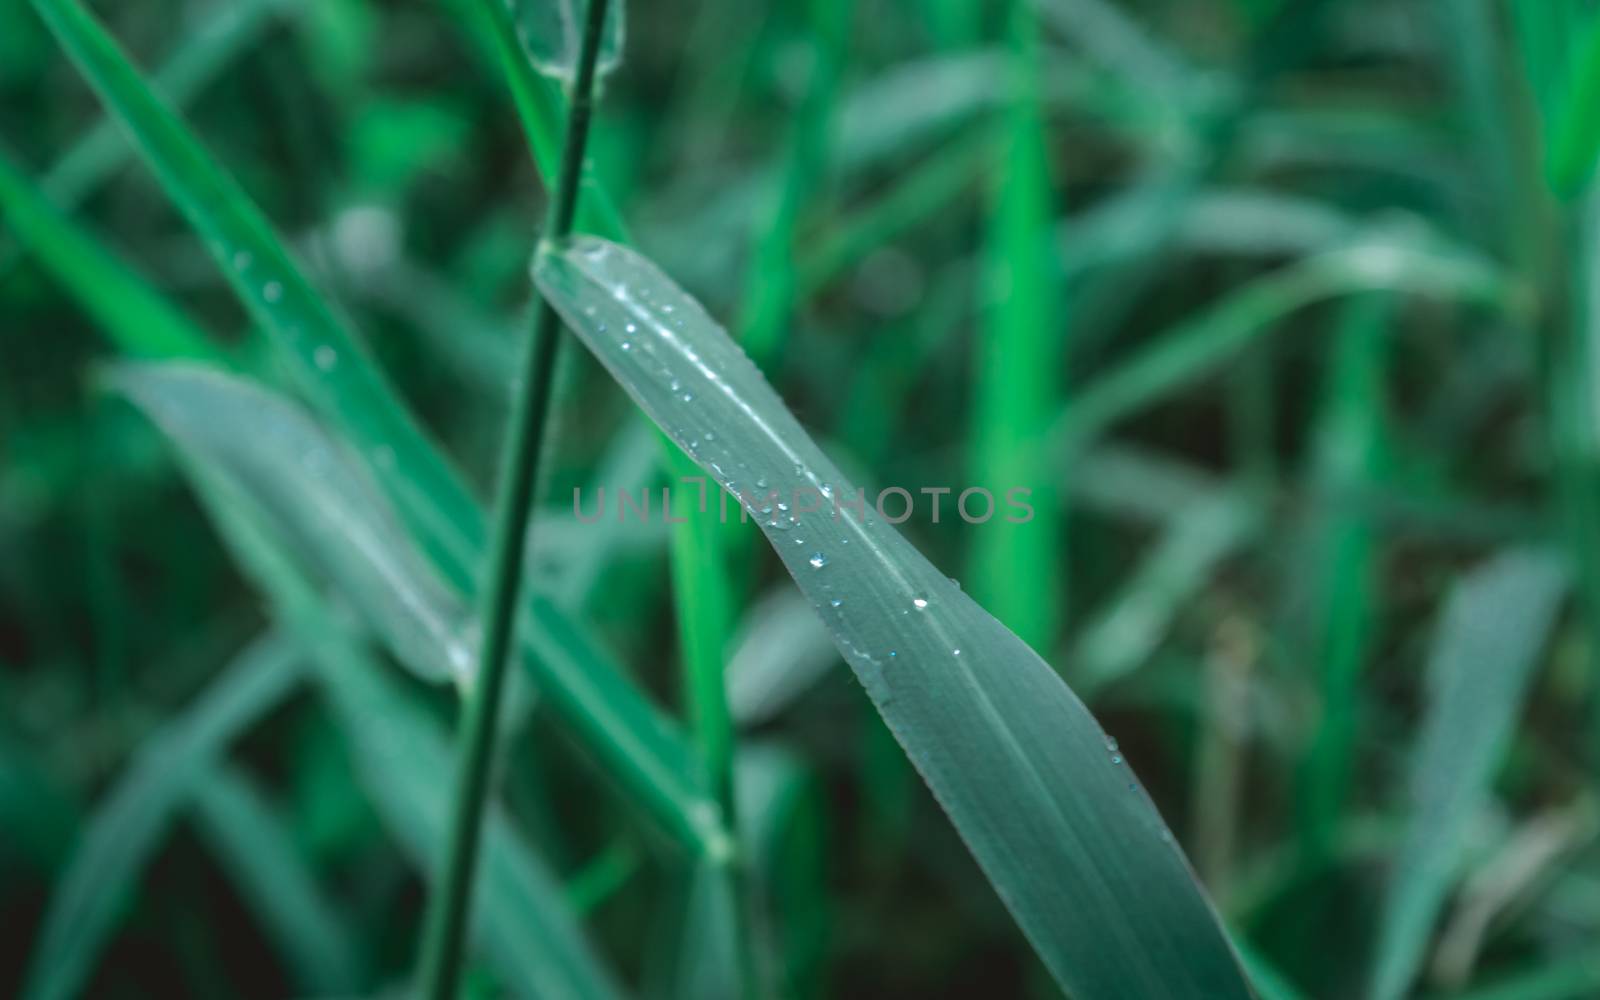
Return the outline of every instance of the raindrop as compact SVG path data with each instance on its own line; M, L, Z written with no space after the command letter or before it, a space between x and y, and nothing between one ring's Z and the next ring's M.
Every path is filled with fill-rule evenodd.
M951 653L955 656L961 656L961 648L954 648Z
M325 344L317 347L313 353L313 359L317 368L325 372L330 371L334 368L337 362L337 351L332 347Z
M683 392L679 398L684 402L689 402L693 400L693 395L689 392Z
M834 598L829 601L831 607L837 608L843 605L842 599Z
M276 303L281 300L283 293L283 286L278 281L270 281L265 284L263 288L263 297L266 302L271 303Z
M624 328L626 333L632 334L637 332L637 326L631 322L626 323Z
M633 344L629 341L625 340L620 343L620 349L626 352L631 351Z
M823 567L827 564L827 558L822 552L815 552L808 561L814 569L819 569Z
M252 255L248 252L242 250L234 254L232 261L235 269L241 271L248 269L251 265L253 261Z
M912 603L917 610L923 610L927 608L929 604L928 600L923 597L920 596L913 598Z

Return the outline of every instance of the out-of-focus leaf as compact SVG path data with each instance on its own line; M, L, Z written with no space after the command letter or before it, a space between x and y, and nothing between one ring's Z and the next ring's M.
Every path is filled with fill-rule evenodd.
M1168 994L1248 997L1249 993L1226 936L1165 825L1115 746L1053 670L878 518L853 512L856 491L814 444L743 353L695 302L643 258L613 243L582 239L540 255L534 270L543 293L644 410L727 489L740 494L999 893L1056 979L1077 997L1136 997Z
M78 0L32 0L36 10L128 132L174 202L197 231L252 318L269 334L278 356L321 416L337 428L393 501L396 510L451 585L470 595L486 544L485 518L469 489L448 460L428 439L348 326L326 302L259 209L152 90L115 42ZM626 679L596 638L544 594L533 591L523 609L536 626L524 630L522 661L556 712L603 767L669 833L696 852L726 840L719 818L702 793L692 750L676 727ZM485 5L500 17L489 28L511 30L495 0L472 0L471 9L481 14Z
M245 773L222 764L207 768L195 787L191 805L201 830L279 948L297 970L302 989L322 994L348 993L359 986L354 942L318 888L313 874L297 853L292 834Z
M401 661L426 680L468 683L475 661L469 615L417 551L364 469L293 403L247 382L195 364L124 366L112 376L113 381L198 463L211 467L257 501L283 536L332 580Z
M1218 563L1233 551L1259 524L1259 514L1245 498L1225 493L1206 498L1173 519L1169 528L1134 572L1118 596L1082 630L1070 662L1069 677L1088 693L1120 678L1143 663L1163 640L1179 613L1210 578Z
M301 678L298 649L286 636L271 632L244 651L191 706L147 740L126 774L96 810L69 865L57 884L33 953L23 995L31 1000L50 1000L78 995L92 972L97 955L145 865L176 812L190 796L209 759L219 753L229 741L281 701Z
M805 597L787 586L765 595L749 610L733 643L733 651L727 670L728 705L736 721L742 725L756 725L772 719L820 679L839 657L825 627L817 618Z
M264 591L313 664L313 674L351 747L359 778L390 834L420 872L431 875L443 850L448 827L453 758L445 732L421 706L387 678L358 642L329 612L325 601L294 564L265 511L247 494L202 465L188 466L209 512L246 571ZM485 948L516 995L592 998L618 996L619 988L591 950L557 880L524 844L498 807L484 818L481 889L475 896L476 925Z
M170 357L221 358L222 354L178 308L152 289L124 263L65 216L4 152L0 149L0 207L6 224L107 332L122 350L137 357Z
M1459 873L1469 827L1488 804L1495 768L1515 727L1535 667L1546 644L1567 589L1567 574L1560 559L1541 551L1517 550L1503 553L1473 571L1453 588L1434 635L1427 666L1427 706L1411 769L1413 813L1395 863L1380 922L1371 993L1380 1000L1403 996L1423 959L1439 909Z

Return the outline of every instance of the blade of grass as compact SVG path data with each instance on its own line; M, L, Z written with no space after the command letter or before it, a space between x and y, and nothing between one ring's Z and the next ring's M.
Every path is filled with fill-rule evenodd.
M450 582L467 595L475 591L477 565L486 547L484 517L457 474L417 426L349 331L317 296L262 215L152 92L103 29L75 0L34 0L36 9L118 117L210 250L313 404L335 423L356 449ZM524 611L538 627L525 630L523 664L548 693L550 703L600 762L669 834L693 852L722 849L726 838L714 815L708 820L690 749L671 725L618 670L593 636L544 595L532 594ZM552 95L532 70L533 94Z
M170 721L146 742L126 772L95 811L67 868L57 884L32 953L22 995L30 1000L51 1000L79 995L90 978L95 961L138 877L178 810L191 798L209 760L217 756L229 742L287 697L301 678L299 651L287 636L273 632L261 637L228 665L191 706Z
M196 786L191 807L200 828L280 950L298 971L298 983L303 990L324 994L350 992L359 986L355 945L296 848L291 832L249 777L231 766L215 765L205 769Z
M214 4L203 22L187 34L153 79L156 89L175 105L185 106L225 67L254 44L277 17L295 14L303 0L247 0ZM112 120L100 120L87 130L42 178L41 185L45 197L64 211L73 210L121 167L130 153L126 137ZM0 248L0 277L4 277L17 262L16 247Z
M1573 39L1573 54L1571 68L1562 87L1558 113L1549 120L1546 167L1551 186L1559 195L1570 199L1580 194L1587 188L1600 153L1600 18L1589 14Z
M225 353L195 328L192 322L132 271L131 266L112 254L64 215L0 148L0 204L5 222L73 296L112 337L122 351L138 358L188 357L224 362Z
M1202 499L1176 517L1151 552L1130 575L1124 587L1080 632L1066 673L1083 696L1093 702L1095 692L1134 671L1155 651L1181 612L1210 580L1218 565L1260 527L1260 512L1243 497L1220 491L1218 495Z
M1244 997L1249 994L1226 938L1166 828L1111 742L1047 663L983 611L891 529L859 512L837 517L799 501L804 489L853 501L857 494L809 438L727 334L652 265L618 245L586 238L540 255L534 273L546 297L647 413L728 490L743 490L780 557L829 626L841 650L1058 983L1078 997L1144 996L1169 992ZM794 499L791 512L766 511L746 480Z
M1052 451L1058 464L1106 427L1149 405L1174 390L1217 369L1252 340L1273 328L1287 315L1321 300L1370 291L1391 291L1475 301L1505 309L1516 307L1517 298L1498 273L1483 260L1454 251L1420 248L1392 238L1370 237L1349 247L1328 251L1250 282L1208 310L1155 336L1130 357L1089 382L1074 396L1051 429Z
M710 785L728 826L738 830L738 812L734 792L735 732L728 703L724 653L731 626L731 596L719 538L718 507L712 500L713 488L685 456L672 448L667 465L673 473L675 517L670 541L673 591L686 705ZM750 933L745 858L741 852L721 866L728 884L716 894L729 893L732 912L726 919L709 920L708 932L714 929L731 936L726 945L737 968L738 991L747 996L760 995ZM697 869L695 895L714 891L698 885L698 880L716 877L717 865ZM699 490L687 488L698 478ZM714 956L718 946L709 946Z
M491 756L495 745L508 655L512 646L524 554L554 380L559 324L551 304L539 303L525 356L521 389L514 400L494 503L495 523L480 611L483 636L462 725L450 834L424 924L419 975L423 994L436 1000L456 997L485 806L489 798ZM570 233L575 217L592 107L594 83L609 0L587 0L558 179L544 229L543 242L559 241Z
M310 659L312 676L351 746L359 779L391 835L419 872L431 872L443 851L449 829L451 757L447 735L425 709L388 679L351 633L330 612L327 602L296 566L255 501L200 465L188 464L187 469L210 516L247 575L267 598L278 618ZM478 902L484 947L508 979L508 991L520 995L606 998L621 995L613 977L593 953L566 902L563 887L518 835L497 807L484 818L483 892Z
M1427 667L1427 706L1411 767L1413 811L1394 865L1380 921L1371 988L1375 1000L1391 1000L1404 994L1422 963L1437 914L1459 871L1468 827L1489 801L1494 773L1515 728L1527 692L1567 590L1567 573L1558 558L1540 551L1516 550L1503 553L1470 572L1452 591L1434 634Z
M740 325L741 340L756 363L772 369L779 361L800 298L795 264L796 237L803 214L822 189L827 160L830 125L854 2L843 0L810 0L807 7L811 29L810 68L789 139L786 159L776 180L771 207L758 224L756 244L747 278Z
M169 196L202 238L252 319L274 336L300 387L323 411L335 415L369 459L377 477L401 502L401 510L426 539L426 549L446 552L460 565L471 566L470 552L482 545L482 519L459 478L424 436L370 359L274 234L269 222L233 179L214 162L171 110L153 93L113 40L77 0L32 0L35 9L112 112L122 121ZM394 457L392 463L372 460L378 454Z
M772 720L839 662L831 640L803 597L784 585L757 599L741 623L727 671L727 694L730 710L738 725L752 727Z
M1050 649L1061 626L1066 587L1063 569L1064 530L1052 478L1041 475L1049 466L1045 431L1058 408L1066 350L1063 346L1063 301L1050 236L1053 211L1049 153L1039 92L1040 56L1034 13L1029 2L1015 0L1009 13L1012 71L1000 171L989 212L984 251L982 310L974 367L970 467L971 482L1009 500L1013 491L1023 489L1036 514L1028 525L996 523L974 534L969 562L973 595L1025 642L1038 649Z
M291 401L201 365L171 364L124 366L115 371L111 382L138 405L191 457L255 497L282 536L295 542L300 558L334 581L341 596L347 598L398 659L427 682L453 682L463 690L471 689L475 664L467 611L414 547L366 471Z
M1361 727L1362 670L1375 637L1380 602L1376 561L1380 552L1369 515L1340 501L1378 478L1382 458L1388 346L1392 302L1384 295L1352 299L1343 310L1333 342L1314 457L1314 475L1322 506L1312 558L1317 581L1311 599L1315 616L1309 637L1319 671L1320 711L1302 767L1302 836L1313 855L1327 845L1343 813L1358 758L1357 736Z

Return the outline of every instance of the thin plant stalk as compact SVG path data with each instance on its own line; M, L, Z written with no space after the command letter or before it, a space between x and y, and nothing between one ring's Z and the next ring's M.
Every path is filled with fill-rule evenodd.
M480 832L489 788L489 767L498 718L529 519L553 381L559 325L555 311L544 301L536 311L521 391L517 395L496 498L496 525L482 615L484 630L475 679L468 695L447 853L424 926L422 977L423 996L444 1000L456 995ZM608 0L589 0L560 168L543 239L552 243L570 234L575 215L591 109L596 58Z

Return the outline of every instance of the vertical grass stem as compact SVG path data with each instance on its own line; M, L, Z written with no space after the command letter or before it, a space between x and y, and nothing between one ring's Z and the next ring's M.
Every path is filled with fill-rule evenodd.
M456 995L480 833L488 795L490 766L528 526L551 391L559 325L551 305L541 302L536 312L522 384L516 399L496 497L496 525L484 593L482 642L475 681L468 694L447 852L430 902L424 932L420 993L432 1000L448 1000ZM589 0L557 184L544 228L543 243L555 242L569 234L575 215L592 104L595 64L608 0Z

